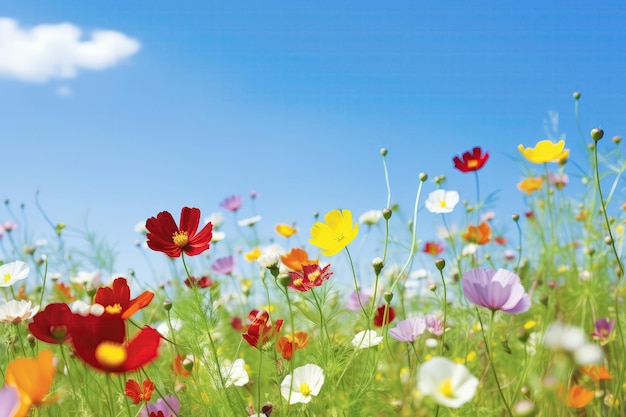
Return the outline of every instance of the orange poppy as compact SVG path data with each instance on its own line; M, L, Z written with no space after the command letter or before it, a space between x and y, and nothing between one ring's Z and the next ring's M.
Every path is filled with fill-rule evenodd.
M308 255L306 251L300 248L294 248L284 255L280 257L283 264L289 268L293 270L298 272L302 271L302 266L305 265L317 264L319 259L319 258L313 260L309 259Z
M474 243L480 245L485 245L491 241L491 234L492 232L490 227L487 223L483 222L478 225L479 226L469 225L468 228L462 234L463 239L470 243Z
M55 375L55 369L53 359L53 353L49 350L41 350L36 359L30 358L19 358L12 361L7 367L5 379L5 384L16 387L20 395L20 405L17 412L13 417L23 417L27 415L29 410L32 406L37 406L45 404L44 399L48 394Z
M578 385L574 385L569 388L565 400L566 404L570 407L576 408L580 408L584 407L592 401L595 395L594 391L590 391L583 387Z
M581 367L581 372L589 376L593 381L598 382L602 380L608 380L613 378L609 373L607 369L602 365L598 366L592 365L588 365L590 366L585 366Z
M277 341L276 347L278 352L281 352L282 358L289 360L291 359L294 351L303 348L308 345L308 341L309 342L307 333L303 331L294 331L294 339L289 335L280 337Z

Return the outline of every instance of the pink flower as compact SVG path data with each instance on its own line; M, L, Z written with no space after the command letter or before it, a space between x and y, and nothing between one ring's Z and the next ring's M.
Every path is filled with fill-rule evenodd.
M232 255L225 257L219 258L213 263L212 267L213 271L214 271L220 274L229 275L232 273L235 267L235 261Z
M464 273L461 280L463 291L467 299L474 304L480 306L485 307L493 311L500 310L512 314L518 314L527 311L530 307L530 301L529 297L521 283L520 279L515 273L502 269L496 271L489 269L475 268Z
M221 202L220 205L224 208L230 211L236 212L241 206L242 204L242 197L238 195L233 195L229 197L228 197Z
M430 332L436 336L441 336L444 332L444 327L443 320L441 320L434 314L427 314L424 319L426 327Z
M426 324L424 319L415 317L403 320L397 323L396 327L389 330L389 335L395 339L401 342L408 342L412 343L424 332L426 328Z
M609 338L609 337L613 330L615 325L615 320L609 320L605 318L601 318L595 322L594 329L591 335L594 339L594 340L598 340L602 342L606 342Z
M361 311L362 309L359 303L359 296L362 305L364 306L368 303L370 298L372 294L372 290L359 290L358 295L356 291L354 291L349 295L346 308L351 311Z

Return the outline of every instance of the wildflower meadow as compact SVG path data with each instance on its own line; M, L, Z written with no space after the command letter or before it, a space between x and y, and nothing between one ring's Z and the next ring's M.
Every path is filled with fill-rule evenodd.
M621 137L578 124L569 139L533 139L510 146L519 163L520 181L500 193L525 196L516 213L501 213L480 188L481 170L494 156L485 147L452 150L446 163L456 168L455 175L475 177L475 188L449 190L445 177L419 172L414 207L399 207L390 200L393 181L386 170L395 149L381 149L380 175L386 178L388 201L371 201L372 210L359 214L344 206L318 215L309 231L285 222L268 231L258 225L259 216L240 219L237 214L246 201L237 194L221 200L221 213L209 213L201 207L181 207L172 212L155 206L153 215L137 226L142 248L159 254L159 262L149 261L154 281L139 281L132 273L108 276L94 266L110 263L106 246L89 240L79 249L66 241L67 225L54 222L40 209L50 228L47 242L30 241L8 200L5 205L8 215L0 230L0 346L0 417L45 416L213 417L363 416L626 416L626 326L623 252L626 221L623 174L626 169ZM224 225L231 221L239 234L225 234ZM573 96L577 122L580 93ZM572 159L569 150L577 148L582 158Z

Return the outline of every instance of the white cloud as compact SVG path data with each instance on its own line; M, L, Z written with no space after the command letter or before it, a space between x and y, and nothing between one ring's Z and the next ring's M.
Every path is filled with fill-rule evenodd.
M71 23L43 24L30 28L20 28L16 20L9 18L0 18L0 77L12 78L27 82L45 83L53 78L74 78L80 69L102 70L116 65L123 59L133 55L140 49L140 42L119 32L108 30L94 30L89 39L82 39L82 30Z

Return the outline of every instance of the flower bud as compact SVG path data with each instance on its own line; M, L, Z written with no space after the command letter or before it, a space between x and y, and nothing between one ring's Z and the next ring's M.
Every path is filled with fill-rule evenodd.
M169 311L171 310L173 305L171 301L167 300L163 303L163 309L164 307L165 311Z
M437 289L437 285L433 283L429 285L428 288L431 292L435 292Z
M581 93L579 92L575 92L573 93L573 97L575 100L579 100L581 96Z
M435 184L440 185L444 182L445 182L446 178L445 175L439 175L434 178L434 180Z
M282 275L284 276L279 276L278 279L279 284L283 286L283 287L287 287L291 282L291 277L288 275Z
M512 220L516 222L519 221L520 216L518 215L520 214L513 214L512 216Z
M619 144L620 143L622 139L621 136L614 136L612 139L612 140L615 144Z
M380 151L381 156L385 157L386 156L388 152L386 148L381 148Z
M378 257L377 257L372 260L372 266L374 269L376 275L379 275L381 271L384 266L384 262L382 258Z
M610 236L606 236L604 239L605 244L610 245L614 242L613 241Z
M393 293L389 291L385 291L383 295L383 298L387 304L390 304L393 298Z
M382 210L382 214L385 220L389 220L391 218L392 214L392 210L388 208L386 208Z
M194 361L193 360L189 358L185 358L182 363L183 368L187 371L190 372L192 371L194 365Z
M439 271L442 271L445 267L445 263L446 265L445 259L441 258L439 258L435 260L435 265Z
M419 174L419 179L422 183L423 182L427 181L428 177L428 175L427 174L422 172L422 173Z
M598 128L593 128L590 133L592 138L595 142L597 142L602 139L604 134L603 130Z
M513 406L512 412L514 417L531 417L535 415L536 411L535 404L531 401L527 399L522 399Z

